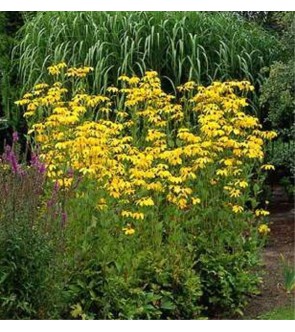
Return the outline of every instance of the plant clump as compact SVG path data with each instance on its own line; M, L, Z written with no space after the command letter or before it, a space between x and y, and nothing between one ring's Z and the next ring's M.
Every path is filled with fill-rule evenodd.
M258 261L259 249L269 229L266 223L268 212L259 204L258 197L267 170L273 170L273 165L262 165L265 142L277 136L274 132L262 130L258 119L244 111L248 103L246 93L254 89L248 81L215 82L206 87L190 81L179 87L176 95L164 93L157 72L149 71L142 77L124 75L119 78L120 86L109 86L104 94L89 94L84 79L93 70L89 66L69 68L65 62L48 67L53 81L38 84L17 103L25 108L24 116L28 122L31 145L38 148L40 160L45 164L48 185L58 187L63 226L66 240L64 246L67 262L64 268L67 274L64 291L67 299L62 315L85 319L92 318L188 318L241 313L248 294L256 292L259 279L255 271Z

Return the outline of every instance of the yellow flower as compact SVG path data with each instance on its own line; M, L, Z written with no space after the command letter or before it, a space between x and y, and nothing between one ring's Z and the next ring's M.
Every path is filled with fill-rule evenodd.
M197 85L194 81L191 81L187 82L183 85L177 87L177 90L181 92L185 91L189 91L194 89L198 86Z
M34 86L34 90L40 90L44 89L48 87L48 84L44 83L38 83L40 84L37 84Z
M48 69L50 75L56 75L60 74L62 68L64 68L68 66L63 62L61 63L60 63L56 65L49 66L47 69Z
M141 207L144 206L153 206L155 205L153 200L151 199L153 198L147 197L146 198L142 198L138 200L137 200L135 204L141 206Z
M81 305L79 304L81 303L79 303L74 305L70 308L72 308L71 312L70 312L72 317L75 318L79 317L83 314L83 310Z
M130 79L127 75L123 75L119 77L118 80L121 81L129 82Z
M67 67L67 64L64 62L60 62L62 63L57 64L57 66L59 69Z
M267 235L270 231L270 228L265 224L261 224L258 228L258 232L263 235Z
M21 106L29 104L31 101L31 100L26 98L26 99L19 100L15 102L16 105L20 105Z
M244 211L244 208L243 207L238 205L235 205L232 207L232 211L235 213L239 213Z
M142 221L144 218L144 214L139 212L134 212L136 213L133 213L132 217L137 220L141 219Z
M239 181L235 182L235 185L240 187L243 188L244 188L248 187L248 183L246 181L242 180L243 181Z
M275 170L275 167L273 165L269 164L265 164L261 166L261 169L264 170Z
M81 67L79 68L73 67L69 68L68 69L66 75L66 76L71 77L86 77L90 72L94 70L94 68L92 67Z
M107 204L105 199L104 198L100 198L102 199L99 199L98 204L96 206L97 209L102 211L103 210L107 209Z
M201 201L200 198L198 198L192 197L192 203L193 205L200 204Z
M177 203L177 206L181 209L185 209L187 206L187 200L184 198L180 198Z
M241 193L242 192L238 189L232 189L230 192L230 197L239 197Z
M264 131L266 132L261 132L260 135L264 138L270 140L271 140L276 137L277 137L277 133L273 131Z
M127 227L122 228L123 232L124 230L125 235L133 235L135 233L135 229L133 228L132 227L130 224L127 224Z
M227 176L228 174L228 173L227 169L218 169L216 173L216 175Z
M63 188L67 188L71 186L73 181L73 178L64 178L62 179L58 179L57 182L59 186Z
M255 215L258 217L259 216L266 216L270 214L269 211L267 211L262 209L258 209L255 211Z
M210 182L211 185L215 185L219 182L217 180L213 179L211 179Z
M141 79L135 76L131 77L129 80L129 84L132 85L137 85L139 82L140 80Z
M118 93L119 89L117 87L111 86L107 88L107 91L111 93Z
M144 218L144 214L140 212L133 212L124 210L121 212L121 216L126 217L132 218L137 220L141 219L142 221Z

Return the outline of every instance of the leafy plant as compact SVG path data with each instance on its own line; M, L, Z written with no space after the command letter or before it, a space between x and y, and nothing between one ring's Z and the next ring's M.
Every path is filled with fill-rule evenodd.
M285 257L282 254L281 257L281 261L283 273L283 286L284 290L288 293L290 293L295 290L295 266L291 262L287 261Z
M288 177L282 177L280 181L280 185L282 185L284 189L287 194L290 201L293 201L295 196L295 189L294 182L291 182L290 178Z
M30 168L20 164L17 152L16 141L12 147L6 146L6 152L0 160L0 189L2 196L0 207L0 319L46 319L55 315L56 286L54 277L55 267L52 263L56 253L52 235L47 232L48 228L42 212L43 206L42 197L44 190L44 169L41 163L35 159ZM13 139L17 140L16 132Z

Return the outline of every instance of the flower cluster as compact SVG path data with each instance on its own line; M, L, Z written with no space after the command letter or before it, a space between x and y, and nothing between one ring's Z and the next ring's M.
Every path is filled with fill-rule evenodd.
M161 204L170 205L181 211L206 208L206 195L212 191L224 200L224 208L235 214L243 213L245 209L244 193L248 190L251 168L254 164L263 160L263 149L265 140L274 138L276 133L262 131L258 119L244 112L243 108L248 105L246 98L241 95L253 89L249 82L216 82L208 87L199 86L192 81L178 88L183 95L178 102L175 96L167 94L162 90L160 80L156 72L150 71L142 78L124 76L120 77L122 88L111 87L107 89L107 95L89 95L80 86L69 99L70 88L65 83L56 82L51 86L40 83L17 104L26 106L25 114L36 143L40 145L42 161L46 164L48 177L56 181L65 189L71 187L75 174L95 181L103 193L98 204L98 210L116 207L118 214L129 222L144 219L147 214ZM84 77L90 72L91 68L67 68L66 76ZM48 68L51 75L58 75L66 65L59 64ZM124 228L126 234L133 234L133 227ZM262 210L256 210L256 216L266 215ZM272 169L272 165L264 165L263 169ZM207 194L202 189L205 185Z

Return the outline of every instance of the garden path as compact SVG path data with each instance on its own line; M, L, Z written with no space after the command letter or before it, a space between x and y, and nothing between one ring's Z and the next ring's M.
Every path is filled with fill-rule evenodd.
M294 231L295 213L294 202L290 202L287 198L282 187L277 186L273 188L272 202L270 206L270 224L271 232L267 243L263 251L263 265L262 267L264 271L263 282L260 289L261 293L249 300L249 304L245 311L245 319L255 319L260 315L279 307L294 305L294 317L295 315L295 291L291 294L287 294L283 287L283 275L282 271L281 254L291 263L295 265L295 260L294 255L295 251L294 246Z

